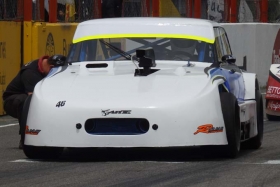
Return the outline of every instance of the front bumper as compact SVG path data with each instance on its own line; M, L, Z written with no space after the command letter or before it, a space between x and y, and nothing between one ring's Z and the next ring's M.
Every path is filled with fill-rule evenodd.
M159 106L135 107L134 105L118 108L111 108L112 111L120 111L125 108L131 110L131 114L116 112L113 114L102 116L101 108L88 107L79 105L75 102L71 103L71 100L67 100L67 107L55 108L51 102L40 100L36 95L32 97L27 123L29 130L39 131L39 134L26 134L25 139L25 145L63 147L131 147L168 147L189 146L212 145L227 145L226 131L224 124L221 108L219 94L217 89L213 89L210 93L198 96L197 98L190 100L185 100L175 103L170 102ZM144 133L134 134L105 134L91 133L87 132L85 125L87 120L96 118L101 119L115 119L136 118L147 119L150 125L148 131ZM210 125L215 129L222 129L222 131L212 131L195 133L201 125ZM155 124L157 128L151 128Z

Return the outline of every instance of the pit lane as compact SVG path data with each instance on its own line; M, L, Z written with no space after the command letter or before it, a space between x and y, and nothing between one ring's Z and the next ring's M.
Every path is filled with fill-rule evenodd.
M152 151L152 150L84 150L65 150L61 159L53 161L47 160L35 160L27 159L22 150L18 149L19 136L17 123L15 119L8 117L0 117L0 135L1 139L0 144L0 186L62 186L66 185L75 186L280 186L280 143L279 139L280 129L280 122L275 122L265 121L264 126L264 139L263 146L257 150L242 150L238 158L234 159L229 159L219 156L219 154L206 154L199 149L169 150Z

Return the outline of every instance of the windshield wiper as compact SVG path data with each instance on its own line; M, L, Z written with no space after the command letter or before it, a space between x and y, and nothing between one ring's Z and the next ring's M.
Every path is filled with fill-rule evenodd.
M124 57L125 59L130 60L131 60L132 56L124 51L118 48L107 42L102 39L99 40L99 41L108 47L113 50L117 53Z

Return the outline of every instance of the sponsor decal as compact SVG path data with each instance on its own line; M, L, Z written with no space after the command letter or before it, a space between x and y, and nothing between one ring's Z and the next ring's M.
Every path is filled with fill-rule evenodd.
M267 105L267 108L272 110L279 111L280 111L280 102L271 100L270 99Z
M39 134L41 130L37 129L29 129L29 126L26 126L25 134L34 135L38 135Z
M108 109L106 110L101 110L101 112L102 116L106 116L110 114L131 114L131 110L120 110L116 111Z
M266 98L280 98L280 87L274 86L268 86L266 96Z
M266 94L266 99L280 99L280 95L274 94Z
M266 99L279 99L280 97L280 81L279 83L277 79L276 81L277 77L275 75L274 77L271 75L269 75L268 81L268 85L266 93Z
M199 133L207 133L205 134L214 133L223 132L223 127L215 127L211 124L205 124L207 125L202 125L198 127L196 132L193 134L195 135Z
M268 86L267 93L268 94L280 94L280 87L272 86Z

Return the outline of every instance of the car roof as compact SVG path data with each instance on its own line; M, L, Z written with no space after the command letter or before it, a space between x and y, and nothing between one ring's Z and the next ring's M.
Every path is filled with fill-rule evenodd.
M221 25L209 20L190 18L170 18L138 17L136 18L110 18L96 19L82 22L78 24L73 40L73 44L79 42L92 39L111 38L121 38L144 37L181 38L185 38L199 40L204 41L210 43L214 43L215 37L213 28Z

